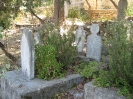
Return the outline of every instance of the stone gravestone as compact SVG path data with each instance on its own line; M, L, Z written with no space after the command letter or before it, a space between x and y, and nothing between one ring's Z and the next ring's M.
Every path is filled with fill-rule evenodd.
M32 33L29 28L25 28L23 31L23 33L21 39L21 62L22 72L22 76L26 77L26 79L30 80L34 78L34 40L32 34Z
M76 35L75 33L76 38L75 42L78 50L78 52L83 52L84 44L85 40L85 36L86 36L85 32L82 26L79 26L77 30L76 31Z
M100 61L101 57L101 53L102 41L101 37L96 34L99 32L99 25L97 24L93 24L90 26L90 30L92 34L91 35L87 37L87 44L86 57L91 59L95 59L96 61Z
M35 44L41 44L40 36L38 32L35 32L34 36L35 42Z

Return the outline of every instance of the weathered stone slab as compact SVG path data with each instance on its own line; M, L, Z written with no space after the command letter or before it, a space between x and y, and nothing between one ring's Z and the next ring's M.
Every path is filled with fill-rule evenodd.
M34 78L34 39L32 35L32 33L29 28L25 28L23 31L23 33L21 39L21 63L22 71L22 75L28 79L29 79L29 80Z
M90 83L86 83L84 86L85 94L84 95L84 99L126 99L126 97L118 95L118 90L114 88L106 88L98 87L94 85L93 86L93 82L88 82Z
M76 35L75 33L76 38L75 42L77 46L78 52L83 52L84 45L85 39L85 35L86 37L85 30L84 32L83 26L79 26L77 30L76 31Z
M87 37L87 44L86 57L91 59L95 59L96 61L100 61L101 57L101 53L102 41L101 37L96 34L99 32L99 28L98 24L93 24L90 26L90 30L92 34Z
M19 71L10 71L6 73L5 78L2 79L1 83L2 89L1 87L2 93L2 99L50 99L57 93L63 92L71 88L77 84L81 83L83 79L83 77L82 77L78 74L76 74L70 75L60 79L56 79L48 81L36 78L32 80L28 80L23 77L21 77L20 72L21 74L21 70L17 70ZM26 98L27 97L29 98Z

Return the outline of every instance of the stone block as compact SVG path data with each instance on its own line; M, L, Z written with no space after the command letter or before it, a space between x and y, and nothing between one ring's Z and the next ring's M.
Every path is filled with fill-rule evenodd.
M127 98L121 95L118 95L118 90L115 88L106 88L98 87L93 84L93 82L88 82L90 83L86 83L84 86L85 94L84 95L84 99L125 99Z
M6 73L5 78L4 77L1 81L2 99L50 99L57 93L63 92L66 91L71 88L76 84L80 84L83 79L79 74L76 74L70 75L66 77L60 79L56 79L50 80L49 81L36 78L32 80L29 80L22 76L21 73L23 71L19 70L17 71L10 71Z

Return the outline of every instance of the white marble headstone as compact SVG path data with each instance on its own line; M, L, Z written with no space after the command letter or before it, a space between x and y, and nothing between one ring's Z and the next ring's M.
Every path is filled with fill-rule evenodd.
M90 30L92 34L91 35L87 37L87 44L86 57L89 58L97 60L95 61L100 61L101 57L101 53L102 41L101 37L96 34L99 32L99 25L97 24L93 24L90 26Z
M83 52L84 44L85 40L85 36L86 36L85 32L82 26L79 26L77 30L76 31L76 35L75 33L76 38L75 42L78 50L78 52Z
M21 60L22 74L26 79L30 80L34 78L34 39L32 35L32 33L29 28L25 28L23 31L23 33L21 39Z

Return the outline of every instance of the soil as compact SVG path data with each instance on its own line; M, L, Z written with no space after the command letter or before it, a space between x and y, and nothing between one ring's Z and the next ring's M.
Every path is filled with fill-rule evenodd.
M20 55L20 46L21 32L21 28L19 28L13 27L7 30L3 30L5 31L3 33L2 31L3 37L0 41L4 46L5 50L11 54L18 59L19 59ZM0 66L1 68L7 64L11 64L9 65L14 66L18 64L12 62L4 53L0 48ZM12 66L11 68L13 68Z

